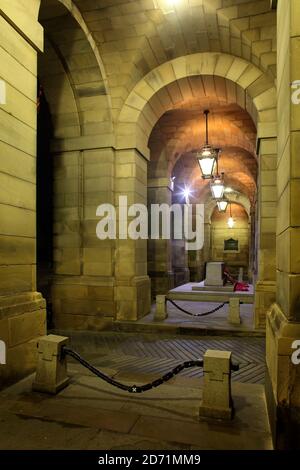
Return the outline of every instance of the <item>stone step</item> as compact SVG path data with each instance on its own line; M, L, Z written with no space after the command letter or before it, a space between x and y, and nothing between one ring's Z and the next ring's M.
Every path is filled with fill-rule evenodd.
M198 336L222 336L245 337L265 337L265 331L262 329L251 330L243 328L236 328L232 329L229 327L209 327L205 325L193 326L168 324L144 323L138 323L127 321L115 321L113 324L113 331L134 333L138 332L153 333L165 333L173 335Z

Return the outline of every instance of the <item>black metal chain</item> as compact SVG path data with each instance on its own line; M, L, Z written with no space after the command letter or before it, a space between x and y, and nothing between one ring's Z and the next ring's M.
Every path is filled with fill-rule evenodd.
M118 388L126 391L130 393L141 393L157 387L164 383L168 381L185 369L195 367L203 367L203 360L195 360L187 361L177 366L167 373L158 379L142 386L135 386L137 385L130 386L119 382L106 375L90 364L84 359L76 352L69 348L63 346L63 354L71 356L86 368L101 379L109 384Z
M184 313L194 317L203 317L214 313L218 311L222 308L227 304L230 303L227 301L225 302L214 309L210 311L202 313L193 313L186 310L181 307L175 303L172 299L168 298L166 298L166 302L170 302L173 305L178 309Z

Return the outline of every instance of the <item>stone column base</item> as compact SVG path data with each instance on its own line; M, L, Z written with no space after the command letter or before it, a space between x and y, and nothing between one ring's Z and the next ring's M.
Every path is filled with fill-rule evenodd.
M98 331L111 329L116 310L114 297L115 281L113 277L88 276L55 276L52 283L52 292L53 322L55 328L63 330L89 330Z
M175 287L189 282L190 278L190 272L188 268L180 267L175 267L173 268L174 272L174 285Z
M115 294L117 312L116 315L116 319L120 321L125 320L135 321L145 316L150 312L151 304L151 282L149 276L141 276L130 279L116 279Z
M200 282L203 278L203 271L200 266L189 266L190 276L190 282Z
M6 348L6 364L0 366L0 380L1 386L5 386L9 384L13 383L31 373L35 370L38 356L37 349L38 338L46 334L46 303L41 294L34 292L28 292L26 293L0 297L0 340L4 341Z
M267 315L266 336L266 360L267 364L266 379L266 397L271 428L273 436L274 447L278 449L299 449L300 443L300 365L294 365L291 358L294 351L291 346L295 340L300 340L300 323L289 322L277 304L273 304Z
M255 300L254 304L255 316L255 328L265 328L266 324L266 313L269 309L271 305L275 302L276 298L276 281L257 281L255 287Z
M157 295L165 295L169 292L168 291L174 288L174 275L173 271L153 271L155 272L150 272L148 273L151 280L151 295L152 299L155 299Z

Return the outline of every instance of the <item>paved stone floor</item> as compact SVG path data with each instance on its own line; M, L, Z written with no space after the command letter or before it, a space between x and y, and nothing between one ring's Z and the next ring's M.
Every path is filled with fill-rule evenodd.
M264 383L265 365L265 353L264 338L240 337L229 338L225 337L177 337L148 334L128 334L104 332L100 334L96 333L74 333L62 332L70 337L72 347L99 368L107 367L119 372L145 374L152 374L156 376L169 371L173 367L186 360L197 359L202 356L207 349L229 350L233 352L233 360L240 364L240 370L233 373L233 381L248 383ZM202 377L203 371L197 368L183 371L181 377Z
M199 358L209 348L233 351L233 360L240 362L240 371L233 374L233 396L236 412L232 422L225 422L200 419L198 415L203 385L202 369L198 368L187 370L167 383L141 395L130 395L103 382L73 360L69 360L67 369L72 383L55 397L30 391L33 375L0 393L0 449L96 449L100 450L199 449L271 449L272 445L266 410L263 385L264 375L264 338L184 337L138 334L74 332L70 336L70 346L111 377L130 385L148 383L185 360Z
M115 389L93 376L79 365L70 363L68 370L72 378L70 385L56 396L49 396L31 391L32 376L12 387L0 393L0 449L58 449L137 450L226 449L240 450L249 449L273 449L267 419L263 388L261 385L234 383L232 388L236 412L234 419L230 422L213 421L199 418L199 407L201 396L201 379L178 377L156 389L151 390L142 395L130 395L126 392ZM118 379L129 384L143 384L150 376L141 378L137 374L119 373L110 369L104 370Z

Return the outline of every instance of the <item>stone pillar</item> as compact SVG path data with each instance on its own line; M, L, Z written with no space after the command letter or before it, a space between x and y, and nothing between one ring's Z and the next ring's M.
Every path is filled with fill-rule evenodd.
M36 365L37 357L36 341L46 332L46 320L45 301L36 291L36 113L37 87L37 53L43 49L43 28L37 23L38 1L28 9L24 2L13 0L6 2L0 1L0 24L1 36L0 59L1 66L0 71L1 88L0 111L0 262L0 340L5 342L7 355L6 364L0 366L0 380L1 386L7 382L11 382L33 371Z
M229 303L229 309L228 322L234 324L241 324L240 309L240 299L235 297L231 297Z
M136 240L120 238L116 240L115 267L115 284L116 316L117 320L137 320L150 312L150 280L147 273L147 239L142 239ZM147 206L147 160L136 149L116 150L115 167L115 194L116 206L118 206L119 196L127 196L128 206L135 204L143 204Z
M190 276L190 281L193 282L199 282L203 280L204 275L203 254L205 244L204 240L204 245L202 249L200 250L189 250L188 253L188 265ZM195 212L193 209L193 225L195 228L196 224L195 216Z
M202 263L202 250L195 251L191 249L188 253L188 264L190 275L190 281L193 282L198 282L203 279L202 278L202 271L201 267Z
M213 259L211 255L211 222L206 220L205 219L204 232L204 245L202 250L201 251L201 259L202 263L201 268L201 276L202 280L204 280L206 275L206 265L209 260L213 261Z
M174 282L175 286L182 285L190 281L190 274L188 266L188 252L185 247L185 239L181 240L172 240L172 262L174 274Z
M87 143L79 138L76 143L79 150L68 149L68 141L63 142L66 151L53 154L54 164L54 276L52 288L52 297L55 328L65 329L94 330L102 330L110 327L115 317L114 278L114 268L115 240L101 240L97 238L96 232L97 224L102 218L96 215L97 209L101 204L115 204L114 195L115 156L113 148L102 148L87 150L82 150Z
M300 42L300 4L298 0L285 1L279 0L277 28L278 54L278 163L277 177L278 195L277 240L277 281L276 298L277 302L270 310L267 317L266 342L267 346L267 358L266 391L269 414L274 437L275 447L283 449L294 449L299 448L300 436L300 366L293 364L291 359L293 342L300 339L300 258L299 253L300 219L299 203L300 187L299 153L300 133L300 109L299 100L295 100L293 94L295 90L290 88L293 82L300 79L300 60L299 56Z
M249 257L248 276L248 280L249 284L254 282L255 274L255 249L256 249L255 245L256 241L255 241L256 219L256 215L255 208L251 208L250 214L249 225Z
M154 316L154 321L162 321L166 319L167 319L168 315L167 310L166 296L164 295L157 295L156 298L156 306Z
M174 287L174 274L172 270L172 240L153 240L149 239L148 244L148 274L151 279L152 298L159 294L165 294ZM151 210L151 204L166 204L171 207L172 201L172 190L169 178L148 179L148 209Z
M186 283L190 281L189 261L189 257L188 250L186 250L186 245L183 234L182 239L172 239L172 268L174 275L174 286L178 286ZM183 202L183 196L175 189L172 199L172 204L181 205L182 218L184 214L184 210L185 202ZM175 188L184 187L184 182L176 179L176 184Z
M276 179L277 151L277 142L276 137L259 139L259 170L258 193L258 247L257 245L258 269L255 290L255 328L264 327L266 322L266 312L271 305L275 301L276 281L276 214L277 202Z

